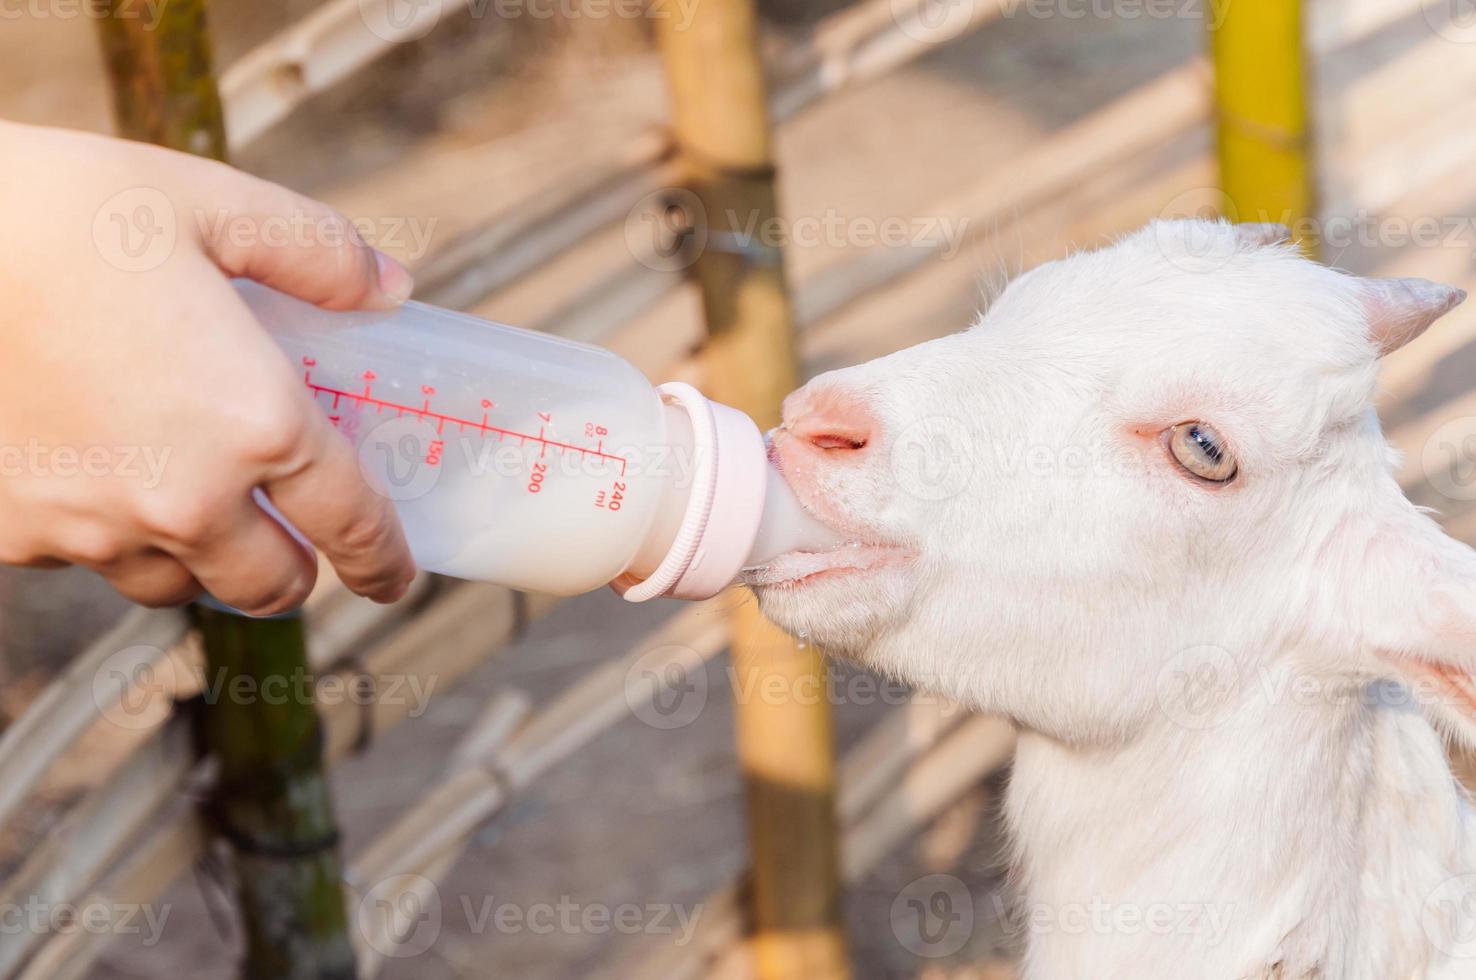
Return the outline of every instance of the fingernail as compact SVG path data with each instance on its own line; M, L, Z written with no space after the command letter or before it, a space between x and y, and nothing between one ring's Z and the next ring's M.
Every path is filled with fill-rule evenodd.
M374 254L377 268L378 287L381 295L389 306L396 306L408 299L413 292L414 280L410 273L398 262L379 250L375 250Z

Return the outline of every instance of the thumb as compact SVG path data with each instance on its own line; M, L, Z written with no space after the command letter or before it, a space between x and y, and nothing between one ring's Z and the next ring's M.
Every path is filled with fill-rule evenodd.
M212 187L210 197L202 203L199 231L202 249L226 275L248 278L327 309L391 309L409 297L414 283L408 271L392 258L366 244L350 220L327 205L269 182L225 167L227 179Z

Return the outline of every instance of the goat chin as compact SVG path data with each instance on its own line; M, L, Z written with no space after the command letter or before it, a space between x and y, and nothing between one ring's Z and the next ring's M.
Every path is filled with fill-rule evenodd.
M1476 745L1476 556L1403 497L1372 403L1379 357L1416 337L1464 294L1421 280L1363 280L1306 261L1272 229L1190 221L1157 223L1106 248L1039 266L1011 283L972 329L816 378L789 398L770 453L806 509L863 547L866 561L793 556L754 585L766 614L822 646L1019 724L1023 734L1007 800L1020 899L1017 917L1028 980L1262 980L1448 980L1476 978L1476 842L1467 800L1448 769L1440 734Z

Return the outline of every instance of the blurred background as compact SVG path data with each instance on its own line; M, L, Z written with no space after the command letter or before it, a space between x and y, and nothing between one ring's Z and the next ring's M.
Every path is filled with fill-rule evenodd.
M776 101L780 207L793 230L784 244L806 376L966 327L992 287L1016 272L1163 217L1219 207L1206 0L954 0L920 23L888 16L903 5L763 0L761 48ZM208 9L236 166L326 200L373 229L367 237L417 271L425 298L499 320L611 345L662 381L701 339L702 307L682 272L653 253L651 214L662 213L661 145L669 101L649 19L594 1L445 4L420 38L388 45L338 80L316 62L251 61L326 8L305 0L212 0ZM701 695L673 718L635 705L541 776L477 831L440 880L434 942L384 958L385 978L660 976L649 958L685 941L679 918L722 917L712 898L742 873L747 853L728 661L720 652L681 681ZM1305 4L1322 259L1360 274L1419 275L1472 289L1476 215L1476 9L1457 0L1314 0ZM1017 942L1000 895L1003 869L995 807L1004 773L990 766L857 873L843 900L855 977L1006 978ZM619 654L642 652L676 605L629 606L601 592L558 604L523 632L330 773L349 861L442 779L444 765L494 695L516 689L543 706ZM1476 537L1475 439L1476 304L1467 304L1387 364L1382 412L1391 439L1407 454L1406 490L1467 541ZM82 7L35 1L0 6L0 118L111 132L110 99L95 29ZM0 713L13 720L129 607L86 572L0 572ZM103 978L232 976L242 940L218 871L206 862L173 882L160 900L163 928L113 937L87 975ZM0 835L0 868L13 873L48 835L76 832L67 816L135 744L103 725L66 753ZM909 706L907 691L835 663L827 687L842 757ZM573 243L507 276L484 271L517 256L520 222L604 187L608 213ZM562 902L578 909L638 906L640 928L532 927L529 910ZM905 925L911 900L949 893L933 929ZM470 619L455 634L469 648L499 639ZM749 597L733 592L702 612L711 618ZM702 0L667 0L672 17ZM666 907L671 929L662 931L651 906ZM503 905L526 918L494 922Z

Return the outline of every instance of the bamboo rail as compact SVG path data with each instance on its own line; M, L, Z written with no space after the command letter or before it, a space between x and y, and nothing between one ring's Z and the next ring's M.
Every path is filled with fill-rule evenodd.
M746 228L766 228L777 212L769 106L760 58L753 0L705 0L685 29L663 20L658 27L684 184L694 194L702 215L688 215L704 244L693 258L691 272L700 290L708 335L701 357L712 396L751 415L763 430L779 423L780 402L799 380L793 323L780 248L749 235ZM738 756L745 781L753 877L753 941L760 974L766 980L827 980L849 976L840 909L839 848L834 809L836 773L829 701L790 699L741 698L736 706ZM737 605L728 616L736 690L763 691L774 680L786 691L823 690L825 665L817 649L795 642L763 618L752 601Z
M988 174L975 185L938 203L938 212L957 215L966 231L964 241L970 244L1013 224L1019 216L1068 194L1102 170L1121 167L1210 119L1210 81L1207 63L1196 58L1113 101L1086 118L1047 137L1013 163L1007 172ZM580 295L531 322L531 326L551 331L571 325L567 312L572 306L591 310L599 319L599 329L581 329L582 337L611 348L654 376L682 376L702 373L696 361L681 360L694 340L663 322L648 330L640 323L621 323L634 308L648 308L678 291L679 279L633 262L584 289ZM942 244L901 249L877 249L799 281L792 300L800 333L862 299L899 282L938 259ZM651 278L659 277L661 288L652 293ZM1162 196L1166 201L1179 187L1174 187Z
M160 818L183 789L197 762L188 715L163 716L107 777L64 816L56 829L0 887L0 905L19 905L31 895L56 906L79 899L139 836ZM187 626L184 611L135 610L78 660L78 667L57 678L22 718L44 718L37 710L67 697L76 707L57 715L71 737L63 741L42 726L7 750L25 753L34 746L48 759L57 760L84 726L67 720L86 711L95 690L93 665L101 666L111 653L163 647ZM386 607L355 596L331 604L315 603L309 610L323 607L316 617L310 668L322 672L346 663L349 654L398 621L411 615L425 594L429 579L422 575L400 601ZM48 936L29 932L0 944L0 977L9 977ZM194 693L134 690L128 696L172 697ZM187 654L178 642L163 656L183 660ZM98 705L91 706L93 726L113 726L109 718L97 719ZM107 735L116 740L119 730L109 727Z
M365 937L364 972L372 977L392 935L404 933L387 919L405 906L396 900L414 884L402 877L397 889L385 890L386 879L413 874L436 882L478 828L494 818L522 790L543 773L629 715L629 674L638 662L664 676L666 668L699 671L725 647L728 632L713 603L707 603L684 610L628 651L572 686L522 728L469 765L452 769L447 779L364 850L353 862L348 883L358 895L374 882L376 897L387 900L361 914L360 934ZM651 651L663 651L659 661L646 660Z
M76 740L98 720L97 677L105 665L129 680L148 670L184 637L188 624L181 610L148 610L140 608L131 610L114 626L77 656L0 737L0 825L6 824L23 804L47 769L60 759ZM121 681L118 687L120 697L127 692Z
M502 742L497 729L508 722L508 708L497 708L497 696L484 717L480 743L491 757L474 757L475 766L449 768L447 781L353 861L346 876L351 899L390 875L412 873L435 879L448 857L453 858L473 828L496 814L508 802L508 794L525 785L626 715L625 673L653 644L672 647L668 663L696 666L721 650L722 627L709 606L694 607L638 644L625 657L608 664L559 696L549 707ZM72 893L113 907L151 902L202 853L207 838L194 811L178 810L158 817L130 846L128 853L149 855L147 863L129 858L107 875ZM108 936L76 930L51 936L18 975L23 980L52 980L56 977L83 977L106 943ZM379 938L387 923L361 917L352 935L361 949L374 950L367 937ZM456 801L460 809L455 832L438 826L436 809ZM344 744L332 729L352 723L348 715L328 716L329 744ZM371 956L359 963L363 975L373 975L378 956ZM477 660L464 650L447 662L474 665ZM467 642L444 629L434 638L444 642ZM413 839L422 829L436 836L433 845ZM458 757L463 763L476 749L466 744ZM415 847L415 854L400 853L397 846L409 842ZM398 645L392 637L383 647L391 650ZM484 606L488 595L477 596Z
M536 203L510 212L431 256L417 272L422 296L442 305L465 308L625 214L630 201L672 182L671 145L663 134L651 133L634 140L618 162L540 197ZM1000 16L1005 0L968 4L966 21L951 28L947 36L930 38L926 30L910 29L928 8L928 0L872 0L826 17L803 46L781 59L772 107L776 120L783 121L826 95L881 74L948 42L965 36ZM347 50L377 53L391 43L348 17L325 9L276 36L232 65L222 83L228 119L256 117L248 104L259 98L273 103L272 118L279 118L321 87L299 81L319 77L325 86L367 63L349 56ZM1398 4L1358 0L1319 18L1318 50L1344 49L1391 24L1398 16L1418 13L1418 0L1403 0ZM244 123L240 133L232 132L233 146L246 141L261 129ZM356 30L368 37L338 39L338 33ZM404 36L418 35L424 28L417 22ZM654 276L636 268L636 278L650 281ZM1437 37L1425 46L1434 54L1441 41ZM385 0L368 0L376 10ZM338 0L327 7L343 7L346 0Z
M105 880L79 896L79 906L111 908L135 907L156 899L207 847L208 839L200 823L193 820L170 821L161 832L151 832L130 849L123 861ZM104 932L77 929L53 936L25 966L18 975L21 980L84 980L91 975L92 965L111 937Z
M439 305L464 309L628 213L631 201L674 182L673 145L665 133L647 133L634 140L616 161L497 219L430 257L416 272L420 296ZM308 98L361 68L399 42L423 34L428 21L465 5L469 0L419 6L397 35L365 26L396 0L335 0L240 58L222 76L221 89L231 146L236 149L250 142ZM786 56L771 108L777 122L789 119L827 95L880 76L948 42L965 37L1001 15L1008 0L986 0L968 5L966 21L952 26L947 36L934 39L916 28L935 0L871 0L831 15L815 28L809 43Z
M1016 736L1008 722L987 716L973 715L949 703L919 698L874 726L844 760L838 808L845 826L843 876L847 884L859 881L905 837L927 825L960 796L1010 759ZM657 945L621 974L657 980L704 980L709 977L753 974L749 953L743 944L746 917L743 896L748 884L745 876L703 899L702 924L686 946ZM881 773L870 769L880 763Z
M664 133L647 133L632 141L618 160L570 186L559 189L526 206L501 215L484 229L470 233L434 255L414 271L421 294L439 305L467 308L601 229L627 217L633 201L680 181L672 138ZM929 41L924 33L906 31L937 0L871 0L832 15L816 28L810 43L787 57L774 87L770 113L778 125L828 96L902 66L945 43L962 38L1000 16L1009 0L979 0L967 6L968 20L946 38Z
M1208 62L1195 58L1041 140L1005 172L987 174L979 184L939 202L937 212L960 215L971 239L1012 219L1021 209L1035 207L1049 195L1059 194L1094 172L1141 154L1211 117L1213 80ZM621 344L618 323L672 296L680 286L676 275L653 271L635 260L601 278L532 323L542 329L572 333L583 339L618 347L651 372L668 363L687 343L687 338L672 331L643 338L641 343ZM1418 157L1420 172L1438 175L1476 146L1472 110L1455 98L1411 139L1399 138L1353 173L1357 179L1347 199L1330 203L1330 211L1355 210L1355 201L1376 209L1385 205L1410 172L1409 147L1419 142L1441 149ZM877 249L799 282L794 302L796 317L802 328L833 314L883 285L893 283L936 258L935 249ZM1414 53L1421 60L1452 46L1438 38L1420 45Z
M69 825L92 840L87 849L47 855L54 860L17 875L17 879L48 881L53 894L76 900L96 890L111 895L116 888L137 895L136 888L157 886L158 892L202 854L207 835L197 811L168 807L192 767L183 772L169 763L169 741L187 737L189 721L183 715L173 720L111 780L93 794L79 812L88 819ZM453 586L404 626L355 656L336 650L315 650L309 666L320 680L342 688L361 683L372 692L395 683L419 683L429 696L449 685L519 636L527 623L551 609L555 601L546 597L522 597L500 586L470 583ZM330 763L369 746L376 733L390 729L404 719L412 706L400 700L392 704L341 701L323 712L325 752ZM33 964L61 955L50 951L88 945L76 932L54 935L27 932L0 946L7 958L0 977L17 975L36 976ZM128 862L110 872L115 857L141 850L160 856L146 868ZM123 806L111 821L104 806ZM152 900L157 891L137 901Z
M1286 223L1309 254L1317 252L1316 232L1306 222L1317 214L1307 71L1300 0L1212 0L1210 42L1215 69L1215 97L1220 180L1233 221Z
M440 21L467 6L469 0L440 0L434 3L404 5L394 0L331 0L234 62L220 77L220 92L225 105L225 126L232 150L240 149L279 122L304 101L354 74L398 45L424 36Z
M371 980L379 973L390 950L398 951L405 936L413 934L414 923L405 923L405 897L424 881L439 884L468 844L463 840L437 854L428 865L413 867L398 859L378 867L365 865L362 856L351 865L345 881L349 902L357 913L354 933L360 980ZM484 770L496 774L499 754L525 724L532 709L531 699L524 692L514 689L496 692L455 749L445 771L445 782L430 791L415 810L421 811L433 796L445 797L445 787L466 772ZM367 905L362 882L375 881L372 889L376 902ZM411 818L407 813L394 826L401 826ZM352 881L361 883L356 894ZM385 838L382 834L370 848Z

